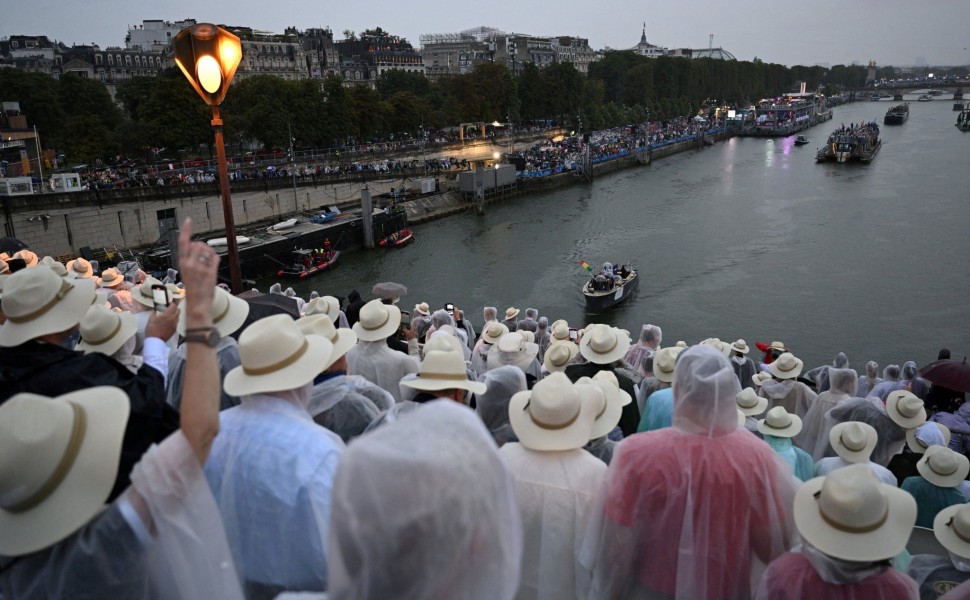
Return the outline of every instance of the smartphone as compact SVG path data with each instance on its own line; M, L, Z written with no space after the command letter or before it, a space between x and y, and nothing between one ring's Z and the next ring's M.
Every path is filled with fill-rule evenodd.
M161 284L152 284L152 295L155 313L163 313L168 308L170 301L169 292L165 285Z
M453 303L447 303L443 306L446 311L453 312L455 307Z
M569 331L569 340L575 342L578 338L578 330L576 329L570 328Z

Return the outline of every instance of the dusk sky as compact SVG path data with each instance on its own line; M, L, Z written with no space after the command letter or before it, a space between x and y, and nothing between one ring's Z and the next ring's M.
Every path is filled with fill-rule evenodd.
M744 0L736 3L695 0L617 0L577 1L493 0L486 2L400 1L372 0L368 2L313 2L306 0L215 2L211 3L183 0L144 3L128 0L36 0L29 3L0 0L0 38L12 35L44 35L70 45L96 43L102 47L123 46L128 27L147 19L212 21L281 33L285 27L330 27L338 39L344 30L360 31L377 25L418 45L421 33L450 33L484 25L505 31L545 36L571 35L589 38L592 48L630 48L638 42L644 20L649 43L672 48L707 48L709 35L714 33L714 44L731 52L741 61L758 57L767 62L810 65L863 64L874 58L879 65L970 65L970 0L817 0L799 3L774 0Z

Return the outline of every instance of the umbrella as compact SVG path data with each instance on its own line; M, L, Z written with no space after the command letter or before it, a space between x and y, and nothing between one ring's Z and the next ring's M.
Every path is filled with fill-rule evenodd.
M962 361L948 359L938 360L920 369L919 373L926 379L934 384L960 392L970 393L970 365L966 365L966 356Z
M18 239L10 237L0 238L0 252L5 252L11 256L20 250L29 247L25 243Z
M407 294L407 288L401 284L393 282L382 282L375 285L372 289L373 294L383 299L399 298Z
M240 333L252 323L262 318L276 314L286 314L297 320L300 317L296 301L280 294L263 294L258 292L248 291L237 296L247 301L250 305L250 310L246 320L239 330Z

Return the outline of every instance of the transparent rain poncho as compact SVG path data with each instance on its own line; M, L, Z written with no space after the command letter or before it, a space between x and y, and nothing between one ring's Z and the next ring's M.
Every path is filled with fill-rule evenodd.
M803 482L808 480L814 477L814 462L810 454L794 446L791 438L779 437L763 434L763 439L790 467L794 476Z
M851 463L837 456L822 458L815 463L815 476L825 476L838 469L850 466L857 463ZM896 487L898 487L899 483L895 475L888 469L871 461L862 464L867 464L872 470L880 482Z
M856 396L861 397L866 397L875 386L883 381L879 376L879 364L875 361L869 361L866 366L866 371L865 375L861 375L858 380Z
M777 406L782 406L790 413L803 418L816 398L816 394L806 385L794 379L778 380L768 379L761 386L758 395L767 398L769 402L768 410Z
M357 439L345 452L334 481L332 521L327 545L330 575L329 600L416 600L423 599L506 600L513 598L518 584L522 552L522 531L511 478L490 436L474 412L450 400L431 401L409 414Z
M392 395L375 384L358 375L346 375L345 380L348 384L352 385L352 389L359 394L372 401L379 411L384 411L394 406L395 401Z
M188 344L183 343L172 353L169 363L168 386L166 392L166 401L173 407L178 410L180 406L183 388L183 383ZM227 336L221 339L216 349L216 355L220 373L220 380L224 379L227 373L241 364L240 356L237 342L234 338ZM240 403L239 398L228 394L221 389L220 404L220 410L225 410Z
M483 319L486 324L490 321L494 321L497 320L497 308L492 306L484 306L483 309Z
M954 433L954 430L963 431L970 431L970 403L963 403L955 413L941 412L934 414L931 420L942 424L948 427L951 431L951 438L949 446L954 451L965 454L970 454L970 435Z
M316 423L325 427L336 434L346 443L363 433L366 429L378 416L380 412L373 402L355 391L352 383L343 375L336 375L314 385L312 391L307 411Z
M541 452L528 449L520 443L508 443L500 449L515 483L515 493L522 520L524 539L522 568L518 599L554 600L583 597L589 585L589 574L576 563L593 503L602 486L607 470L606 464L582 449L552 452Z
M829 382L829 371L831 368L844 369L849 368L849 361L847 357L843 352L839 352L834 359L832 365L825 365L812 369L803 375L804 378L815 383L815 390L817 394L828 390L830 385Z
M537 328L535 338L535 342L539 348L537 359L541 364L544 358L545 352L549 345L551 340L551 335L549 331L549 326L547 317L540 317L537 322Z
M655 351L655 347L659 347L661 340L661 332L660 327L649 324L644 324L641 330L639 338L636 344L631 345L624 358L625 362L635 368L639 367L642 360L645 355L652 355Z
M398 403L401 399L398 383L406 374L419 372L419 363L416 358L391 349L386 345L386 340L370 341L359 341L346 355L349 373L363 377L391 394Z
M476 394L476 411L498 446L502 446L508 442L519 441L509 423L508 405L513 394L527 390L526 378L523 371L513 365L508 365L491 370L481 379L487 385L487 391L482 394Z
M749 598L765 566L788 547L794 532L791 513L796 484L787 465L763 442L737 426L736 395L741 389L727 358L712 346L700 345L684 351L678 359L675 375L673 427L626 438L617 448L608 472L604 492L597 502L581 555L581 563L593 571L591 598L608 599L673 598L683 600Z
M838 369L832 368L827 370L827 377L831 387L817 396L802 419L803 427L801 431L793 440L794 444L811 455L814 462L822 458L829 443L827 436L823 439L819 435L822 429L826 413L838 404L855 396L858 379L855 371L851 369Z
M431 315L431 324L425 334L427 340L433 333L445 325L450 325L453 329L456 326L453 315L447 311L442 309L434 311Z
M970 579L970 560L958 556L948 551L947 556L932 555L926 554L913 556L907 568L906 573L915 580L920 589L921 598L939 598L939 591L948 590ZM956 596L962 598L967 596Z
M835 407L829 410L825 417L817 439L828 441L831 429L838 423L850 421L858 421L869 424L876 430L878 438L877 444L871 456L870 460L884 467L888 465L890 459L901 450L905 443L905 430L894 422L886 413L883 404L878 399L870 398L852 398L841 402ZM826 457L836 456L834 449L828 444L823 454Z
M918 370L914 361L907 361L901 370L893 364L886 368L890 372L885 381L876 385L869 393L869 396L874 396L885 402L889 394L894 391L907 389L912 379L917 375ZM890 371L894 366L894 370Z

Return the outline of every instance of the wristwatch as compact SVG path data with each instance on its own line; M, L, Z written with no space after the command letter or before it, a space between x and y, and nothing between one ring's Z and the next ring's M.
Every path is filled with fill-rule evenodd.
M218 331L215 327L206 327L202 328L187 329L183 340L188 343L202 343L214 349L219 344L222 338Z

